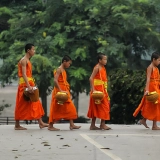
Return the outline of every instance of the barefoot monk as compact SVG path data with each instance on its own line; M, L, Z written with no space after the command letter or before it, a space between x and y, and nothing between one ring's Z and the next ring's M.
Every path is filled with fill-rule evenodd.
M39 99L37 102L33 102L25 100L24 95L23 97L24 88L28 88L28 90L31 94L33 92L33 88L35 85L32 76L32 65L30 61L30 59L35 53L35 49L33 44L27 44L25 47L25 51L26 53L24 57L20 60L18 64L18 68L19 84L17 93L15 111L15 130L26 130L26 128L22 127L19 122L21 120L38 120L39 126L41 128L49 126L43 122L41 118L44 114L44 111L41 103Z

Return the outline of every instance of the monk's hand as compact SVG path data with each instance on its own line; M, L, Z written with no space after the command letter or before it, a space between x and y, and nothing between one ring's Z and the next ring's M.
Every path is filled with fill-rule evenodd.
M33 93L33 89L30 85L28 88L29 93Z
M144 95L148 95L149 93L149 91L145 91Z

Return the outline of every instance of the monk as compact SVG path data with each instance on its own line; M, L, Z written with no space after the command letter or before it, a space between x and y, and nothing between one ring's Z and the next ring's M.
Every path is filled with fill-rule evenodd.
M18 64L18 68L19 84L16 98L15 115L15 130L25 130L28 128L21 127L19 121L22 120L38 120L39 126L41 128L48 127L48 124L47 124L43 122L41 117L44 115L44 111L41 103L40 100L36 102L26 101L23 95L24 88L28 88L28 90L31 94L33 92L33 88L35 85L34 81L32 77L32 65L30 61L30 59L35 53L35 49L33 44L26 44L25 49L26 54L25 55L19 62Z
M106 125L105 122L106 120L110 120L110 101L109 96L107 90L107 75L105 67L104 67L107 63L107 56L104 54L99 54L97 57L98 64L95 66L89 80L90 82L91 87L90 98L90 102L87 116L92 119L90 127L90 130L101 130L99 129L107 130L112 129ZM102 99L100 104L95 104L95 102L93 98L92 97L92 93L95 91L100 91L104 93L104 95L103 99ZM95 125L96 119L97 118L101 119L100 127L98 127Z
M54 73L54 82L55 86L52 92L52 96L50 108L49 123L48 130L53 131L57 131L61 129L59 129L54 127L53 124L57 121L61 119L69 120L70 124L69 128L71 129L69 130L78 129L82 126L75 126L73 120L76 119L77 119L77 114L76 109L71 99L70 88L69 84L67 81L67 75L65 69L65 68L69 68L72 62L71 58L69 56L65 55L62 59L62 63L61 64L58 68ZM57 93L58 92L63 92L67 93L69 98L68 99L64 104L58 104L58 102L55 97L55 96Z
M147 71L147 77L145 90L144 95L141 101L141 102L138 107L133 114L133 115L135 118L140 111L141 111L141 116L142 114L143 118L140 122L142 124L147 128L149 128L146 122L147 119L153 121L152 130L160 130L160 127L157 126L157 121L160 121L160 83L159 70L157 67L160 63L160 55L158 52L154 52L151 56L151 64L148 66ZM155 103L147 101L146 96L148 93L155 91L159 94L159 98L157 102L158 103Z

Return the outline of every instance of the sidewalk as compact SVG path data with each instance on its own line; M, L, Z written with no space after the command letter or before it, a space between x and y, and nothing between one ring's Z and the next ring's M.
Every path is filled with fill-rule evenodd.
M97 131L89 131L89 124L77 124L82 126L82 128L78 130L69 131L69 124L55 124L55 127L61 129L61 131L48 131L47 128L41 129L38 128L38 125L25 125L29 130L19 131L13 130L14 126L12 125L0 125L0 160L59 160L159 160L160 142L160 131L153 131L150 129L146 129L141 125L107 125L112 128L112 130L104 131L101 130Z

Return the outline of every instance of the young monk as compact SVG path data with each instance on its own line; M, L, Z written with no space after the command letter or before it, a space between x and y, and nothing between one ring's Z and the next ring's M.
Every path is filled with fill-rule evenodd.
M140 122L142 124L147 128L149 128L146 122L147 119L153 121L152 130L160 130L160 127L157 126L157 121L160 121L160 86L159 82L160 80L159 73L159 69L157 67L160 63L160 54L158 52L154 52L151 57L151 64L148 66L147 71L147 77L145 90L144 95L141 101L141 102L138 107L133 114L133 115L135 118L140 111L141 111L141 116L142 114L143 118ZM159 94L158 104L157 102L156 104L148 101L147 100L145 96L151 92L152 92L155 91Z
M105 124L105 120L109 120L110 118L110 105L109 96L107 92L107 75L105 67L104 67L107 63L107 56L104 54L99 54L97 58L98 63L94 68L89 80L90 82L91 87L90 100L89 108L87 116L90 118L92 118L90 129L91 130L97 130L102 129L107 130L112 129ZM100 91L104 93L104 96L101 102L101 104L95 104L94 100L93 100L92 96L91 96L94 91ZM101 120L100 127L95 126L96 118L100 118Z
M48 124L46 124L42 121L41 117L44 115L44 111L41 102L40 104L40 100L36 102L26 101L24 98L23 94L24 88L28 88L29 92L31 93L33 92L33 88L35 85L32 76L32 65L30 61L30 59L35 53L35 49L33 44L26 44L25 49L26 54L25 55L19 62L18 65L18 69L19 83L17 95L16 99L15 114L15 121L16 119L15 126L15 130L25 130L28 128L21 127L19 121L22 120L38 120L40 129L41 128L46 127L48 127Z
M52 131L56 131L61 130L56 128L52 125L58 120L63 119L69 120L70 124L70 130L74 129L78 129L82 126L78 126L74 125L73 119L76 119L77 117L76 109L71 99L70 88L69 84L67 81L67 77L66 73L65 68L69 68L71 64L72 61L70 57L66 55L62 58L62 62L61 64L58 68L54 73L54 82L55 86L52 92L52 96L50 108L49 123L49 125L48 130ZM65 92L67 93L69 97L68 99L63 105L57 104L57 100L55 98L55 94L56 96L57 92Z

